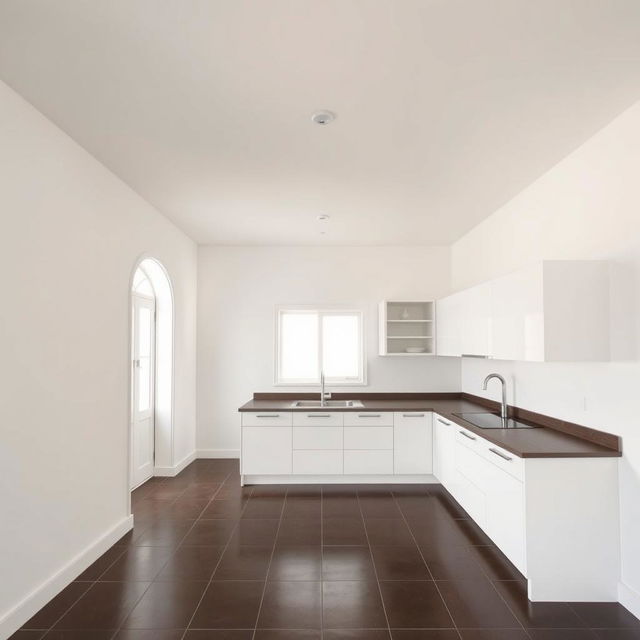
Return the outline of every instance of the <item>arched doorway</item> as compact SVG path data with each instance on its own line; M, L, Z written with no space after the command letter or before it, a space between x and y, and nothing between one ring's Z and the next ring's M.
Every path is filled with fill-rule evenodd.
M144 258L139 261L133 275L131 287L131 357L130 420L130 489L135 488L157 473L158 468L172 465L173 433L173 295L170 281L164 267L154 258Z

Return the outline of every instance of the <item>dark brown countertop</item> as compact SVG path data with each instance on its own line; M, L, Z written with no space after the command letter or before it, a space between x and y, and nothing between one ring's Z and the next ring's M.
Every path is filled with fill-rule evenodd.
M532 429L482 429L453 414L457 413L490 411L497 409L497 403L465 394L453 393L413 394L399 394L333 393L332 399L359 399L363 407L330 407L331 412L398 411L433 411L445 419L474 433L522 458L607 457L618 457L622 455L620 438L612 434L512 407L509 414L538 428ZM254 394L254 398L239 408L239 412L278 411L309 412L310 408L291 407L293 401L301 399L316 399L318 394L266 394Z

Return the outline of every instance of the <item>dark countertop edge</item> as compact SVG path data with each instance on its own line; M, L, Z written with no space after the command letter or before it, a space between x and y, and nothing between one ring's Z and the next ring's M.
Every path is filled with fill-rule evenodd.
M389 402L394 404L388 408L378 406L373 409L366 406L362 407L329 407L332 412L354 412L370 410L383 411L430 411L438 414L521 458L571 458L594 457L622 457L622 444L619 436L515 407L509 406L510 416L527 422L539 428L559 432L573 439L580 440L599 448L581 452L577 451L539 452L518 450L491 434L491 430L481 429L446 410L433 406L433 401L464 401L475 404L481 409L498 410L500 403L466 393L452 392L420 393L341 393L332 393L332 399L347 399L360 400L364 403ZM318 393L284 393L254 393L254 398L238 409L239 412L251 412L275 410L297 412L309 411L310 407L291 407L291 403L296 400L314 399L318 398ZM254 402L282 402L281 406L268 407L254 407ZM403 405L402 402L425 403L417 405Z

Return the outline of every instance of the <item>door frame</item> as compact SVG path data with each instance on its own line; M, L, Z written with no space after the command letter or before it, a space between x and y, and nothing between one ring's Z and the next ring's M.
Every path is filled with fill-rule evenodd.
M163 453L173 462L175 409L175 312L173 284L166 268L155 256L144 252L138 256L130 270L127 295L127 346L126 359L127 383L126 444L127 450L125 484L125 497L127 508L127 513L131 514L132 435L132 378L133 368L131 364L133 344L133 282L136 271L146 260L153 263L154 273L146 272L154 287L156 295L156 327L155 336L156 344L155 373L154 377L156 389L154 395L155 429L155 458L158 459L158 452L160 448L168 450ZM158 415L157 409L158 397L157 393L159 360L158 353L158 329L161 321L170 338L170 347L165 350L165 367L171 370L163 372L170 376L169 395L170 409L166 418L166 428L169 434L169 442L159 442ZM160 288L165 289L166 293L160 301L158 293ZM157 280L162 280L161 287L156 287ZM154 465L154 476L158 475Z

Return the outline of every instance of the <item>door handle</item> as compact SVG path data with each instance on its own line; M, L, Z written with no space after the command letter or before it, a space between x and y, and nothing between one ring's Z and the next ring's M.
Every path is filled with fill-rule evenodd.
M452 425L451 424L451 423L446 421L443 419L439 417L437 417L436 420L442 424L448 426Z
M475 441L477 438L473 436L470 435L464 431L460 430L459 433L469 439Z
M407 413L403 414L403 417L411 418L414 417L424 417L425 414L424 413L418 414L405 414Z
M382 416L379 414L358 414L358 418L379 418Z
M512 461L512 458L493 448L489 448L489 451L493 453L506 461Z
M259 415L259 414L255 417L262 418L279 418L280 416L279 414L275 414Z

